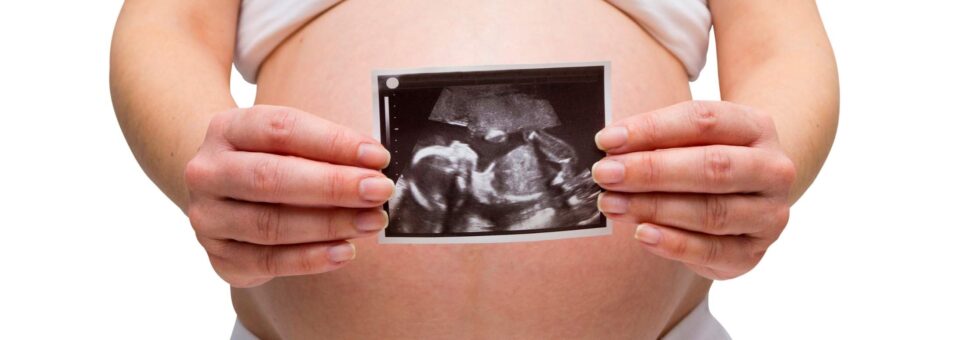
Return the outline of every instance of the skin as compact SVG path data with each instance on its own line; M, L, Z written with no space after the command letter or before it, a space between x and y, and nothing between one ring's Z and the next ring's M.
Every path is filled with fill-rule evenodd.
M838 90L833 55L812 1L712 1L722 102L692 102L683 84L685 76L677 61L615 9L593 0L550 5L546 2L470 3L349 1L327 12L283 44L264 64L258 83L257 107L236 108L228 87L239 1L127 1L118 20L111 55L111 85L117 116L135 156L150 178L187 214L218 275L232 286L236 310L246 327L264 338L303 338L332 333L339 337L470 336L584 337L617 334L625 338L661 335L702 299L712 279L735 278L754 267L785 226L790 206L814 179L831 146L837 122ZM387 220L377 207L391 194L392 186L379 172L390 157L370 135L370 108L353 98L370 98L364 75L374 68L579 61L610 59L613 63L614 123L597 135L597 145L610 155L594 167L595 181L608 190L598 205L617 224L613 237L505 245L380 247L371 239ZM414 10L448 26L402 25L398 42L382 48L405 53L362 53L381 47L370 27L350 28L375 17L389 18L378 23L414 23ZM589 13L596 26L558 26L566 18L542 16L546 12L556 16ZM509 20L489 36L480 20ZM574 41L549 34L566 29ZM517 7L500 18L486 14ZM575 284L556 282L549 277L569 278ZM412 48L426 42L431 49Z
M766 249L779 235L789 218L790 190L796 176L795 164L784 153L776 137L776 130L771 118L748 107L724 102L687 102L643 115L633 116L601 131L596 135L597 145L611 155L594 164L593 179L608 191L600 196L599 207L606 216L619 221L639 223L634 236L652 253L681 262L700 275L713 279L729 279L745 273L760 261Z

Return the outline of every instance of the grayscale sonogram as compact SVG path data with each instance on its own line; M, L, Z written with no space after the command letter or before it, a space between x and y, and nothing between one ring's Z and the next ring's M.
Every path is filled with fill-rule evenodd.
M594 145L594 135L609 122L609 63L574 64L498 66L384 71L376 71L373 79L375 88L376 136L391 153L391 162L383 172L396 183L394 196L385 206L391 220L379 239L384 243L474 243L528 241L611 234L611 228L596 204L600 189L591 178L590 166L605 155Z

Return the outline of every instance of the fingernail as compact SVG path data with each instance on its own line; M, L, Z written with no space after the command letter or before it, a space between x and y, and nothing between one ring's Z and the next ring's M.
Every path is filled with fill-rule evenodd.
M608 150L620 147L626 144L628 137L628 130L624 127L620 127L607 127L596 134L595 139L597 147L601 150Z
M625 166L620 162L612 160L601 160L593 165L592 172L593 178L597 183L604 184L613 184L621 182L625 179Z
M382 210L370 210L359 212L354 218L354 225L357 230L363 232L374 232L382 229L386 227L388 223L388 215Z
M601 212L608 214L623 214L627 212L629 204L628 198L625 195L613 193L605 192L601 194L600 193L598 207Z
M394 194L394 184L390 179L381 177L369 177L360 181L359 186L359 194L362 199L368 201L386 201Z
M656 228L649 224L639 224L633 237L642 242L653 245L657 244L661 240L662 236L662 232Z
M341 263L346 262L352 260L356 257L356 251L353 244L346 242L341 244L333 246L328 249L328 255L330 260L335 263Z
M371 143L362 143L358 148L357 155L357 159L360 164L371 167L386 168L390 161L390 154L384 147Z

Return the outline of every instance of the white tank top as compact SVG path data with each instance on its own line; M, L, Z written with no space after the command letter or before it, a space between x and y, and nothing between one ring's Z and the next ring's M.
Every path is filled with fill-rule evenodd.
M711 24L711 15L705 0L605 0L630 16L645 30L676 57L684 66L691 81L695 80L705 63ZM342 0L242 0L238 28L235 56L235 66L247 82L254 83L261 65L273 50L289 36L303 25Z

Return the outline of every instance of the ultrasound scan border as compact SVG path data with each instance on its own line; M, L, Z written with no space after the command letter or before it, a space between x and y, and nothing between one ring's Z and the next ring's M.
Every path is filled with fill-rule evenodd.
M604 115L604 125L608 126L611 122L611 63L607 61L593 62L559 63L537 64L514 64L443 67L427 67L403 69L377 69L372 72L371 82L372 94L373 130L372 134L374 139L381 142L381 109L379 104L378 76L393 76L415 74L517 70L532 69L565 68L599 66L603 67ZM608 235L612 235L612 221L607 218L605 227L558 231L496 235L456 236L410 237L387 237L387 230L383 230L379 233L378 242L382 244L468 244L522 242L553 240Z

